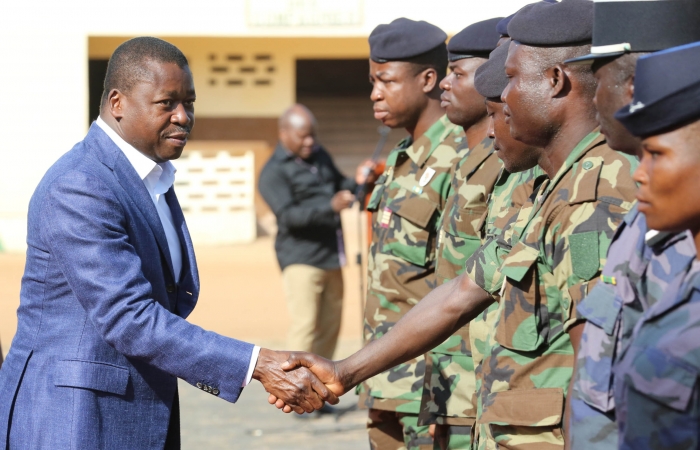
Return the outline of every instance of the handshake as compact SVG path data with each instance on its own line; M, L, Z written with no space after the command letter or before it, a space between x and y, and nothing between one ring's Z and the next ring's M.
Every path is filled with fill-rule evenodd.
M270 394L268 401L286 413L295 412L299 414L306 412L312 412L319 409L327 402L334 405L338 403L338 398L355 386L349 377L343 377L339 370L339 366L334 362L313 354L301 352L290 353L273 351L268 349L261 349L253 375L253 378L261 382L266 390Z

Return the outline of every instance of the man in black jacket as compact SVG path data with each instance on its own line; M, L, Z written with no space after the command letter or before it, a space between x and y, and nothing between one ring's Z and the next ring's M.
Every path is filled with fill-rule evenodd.
M339 212L353 204L355 198L353 193L364 179L369 162L358 167L355 179L347 178L336 168L329 154L316 140L316 121L312 113L304 106L298 104L291 107L279 118L279 142L273 155L262 170L259 182L259 190L277 218L278 230L275 245L278 261L282 270L285 292L292 321L288 341L288 349L310 351L330 358L334 352L340 327L343 293L341 266L346 262Z

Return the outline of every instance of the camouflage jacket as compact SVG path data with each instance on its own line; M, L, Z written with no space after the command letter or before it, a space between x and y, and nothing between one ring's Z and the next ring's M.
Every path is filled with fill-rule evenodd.
M373 235L368 258L368 286L364 322L364 336L367 342L380 338L421 299L437 286L435 270L438 221L445 207L450 188L450 182L456 164L467 152L465 135L461 127L451 124L445 115L414 142L409 139L404 140L388 156L385 172L378 179L367 209L373 213ZM414 414L419 412L425 363L422 357L391 369L366 381L368 407Z
M655 304L662 292L668 290L670 282L680 274L685 272L695 257L695 247L689 232L677 234L648 232L645 218L635 206L618 229L609 249L607 261L599 281L586 298L577 306L577 314L586 320L577 358L571 404L571 440L573 449L618 449L618 436L614 410L614 367L619 356L627 347L633 328L648 305Z
M526 444L535 444L534 448L562 448L564 440L561 429L566 391L571 379L573 364L573 349L566 328L576 322L575 308L595 282L605 261L609 244L616 229L631 207L636 190L632 175L637 163L635 159L611 150L600 133L596 130L584 138L571 152L554 178L542 184L532 202L520 211L513 226L512 249L500 268L505 278L493 328L490 333L482 362L483 380L479 393L478 430L478 448L490 448L496 443L514 448Z
M480 245L478 226L486 212L486 205L502 166L493 147L493 140L488 137L471 149L458 164L451 182L451 190L442 219L437 252L436 271L438 283L441 284L455 278L463 272L466 260ZM472 402L475 391L474 369L469 341L469 327L468 325L426 355L426 369L421 407L421 424L473 425L476 409Z
M700 436L697 431L700 420L700 401L698 393L698 380L700 371L700 262L694 259L688 270L677 275L668 285L657 302L650 305L634 328L630 343L615 367L615 398L619 432L619 448L628 450L695 449L700 448Z

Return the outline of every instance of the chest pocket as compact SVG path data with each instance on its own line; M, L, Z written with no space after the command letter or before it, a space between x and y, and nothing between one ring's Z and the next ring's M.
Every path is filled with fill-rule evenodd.
M367 206L367 210L371 212L376 212L379 206L383 194L385 189L385 184L387 180L387 176L384 172L377 180L374 188L371 195Z
M450 235L462 238L480 237L479 228L487 209L484 205L479 207L471 208L461 208L457 210L454 218L447 218L443 222L443 229Z
M603 412L611 411L614 407L614 398L612 394L613 378L612 365L618 339L612 335L617 333L621 301L615 296L615 288L611 285L599 282L577 308L579 315L585 317L587 321L584 330L584 337L582 341L588 344L580 346L578 356L575 386L580 398L589 405Z
M538 250L519 242L513 248L501 267L501 272L507 279L504 283L504 291L499 308L499 315L495 339L503 347L519 351L533 351L539 348L546 340L541 332L542 328L548 321L546 305L542 305L537 280L536 265L539 255Z
M435 259L435 233L430 231L434 224L434 218L438 205L430 200L416 196L411 196L392 202L390 206L391 216L388 222L388 228L382 243L382 251L390 253L408 262L418 266L425 266Z

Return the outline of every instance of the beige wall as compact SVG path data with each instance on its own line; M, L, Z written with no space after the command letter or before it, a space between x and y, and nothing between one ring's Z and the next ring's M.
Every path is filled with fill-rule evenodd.
M326 58L339 59L368 58L369 50L366 38L230 38L170 37L163 37L180 48L188 58L194 76L197 95L196 108L197 115L208 117L276 117L294 102L296 82L295 75L295 59L321 59ZM107 59L118 45L129 37L89 37L88 53L90 58ZM241 57L243 60L229 60L228 56ZM230 80L243 84L228 84ZM260 81L267 84L255 84ZM262 57L269 59L255 60Z
M245 44L244 52L269 51L277 42L286 50L275 50L281 82L255 99L240 95L233 89L222 95L225 100L216 105L213 100L215 92L206 95L201 81L197 81L202 98L197 107L199 112L216 115L261 113L271 118L293 100L293 78L280 75L292 73L294 57L343 57L367 55L365 39L375 26L402 16L430 21L452 34L477 21L511 13L532 0L435 0L429 3L419 0L337 0L336 9L343 9L346 2L355 2L361 13L354 24L333 26L325 25L259 26L251 22L247 15L249 5L266 0L199 0L195 2L183 0L156 1L122 0L118 3L92 0L36 1L5 0L0 13L0 85L3 89L0 117L3 133L0 152L0 250L21 251L25 250L26 216L30 196L47 168L85 135L88 115L87 62L96 37L149 35L170 37L193 58L198 57L188 49L185 37L193 44L199 39L216 41L224 52L231 43ZM199 71L207 71L206 60L193 65L196 79L200 79ZM294 5L302 4L307 10L317 3L310 0L295 0ZM286 1L274 0L266 4L273 9ZM322 4L332 9L332 0L323 0Z

